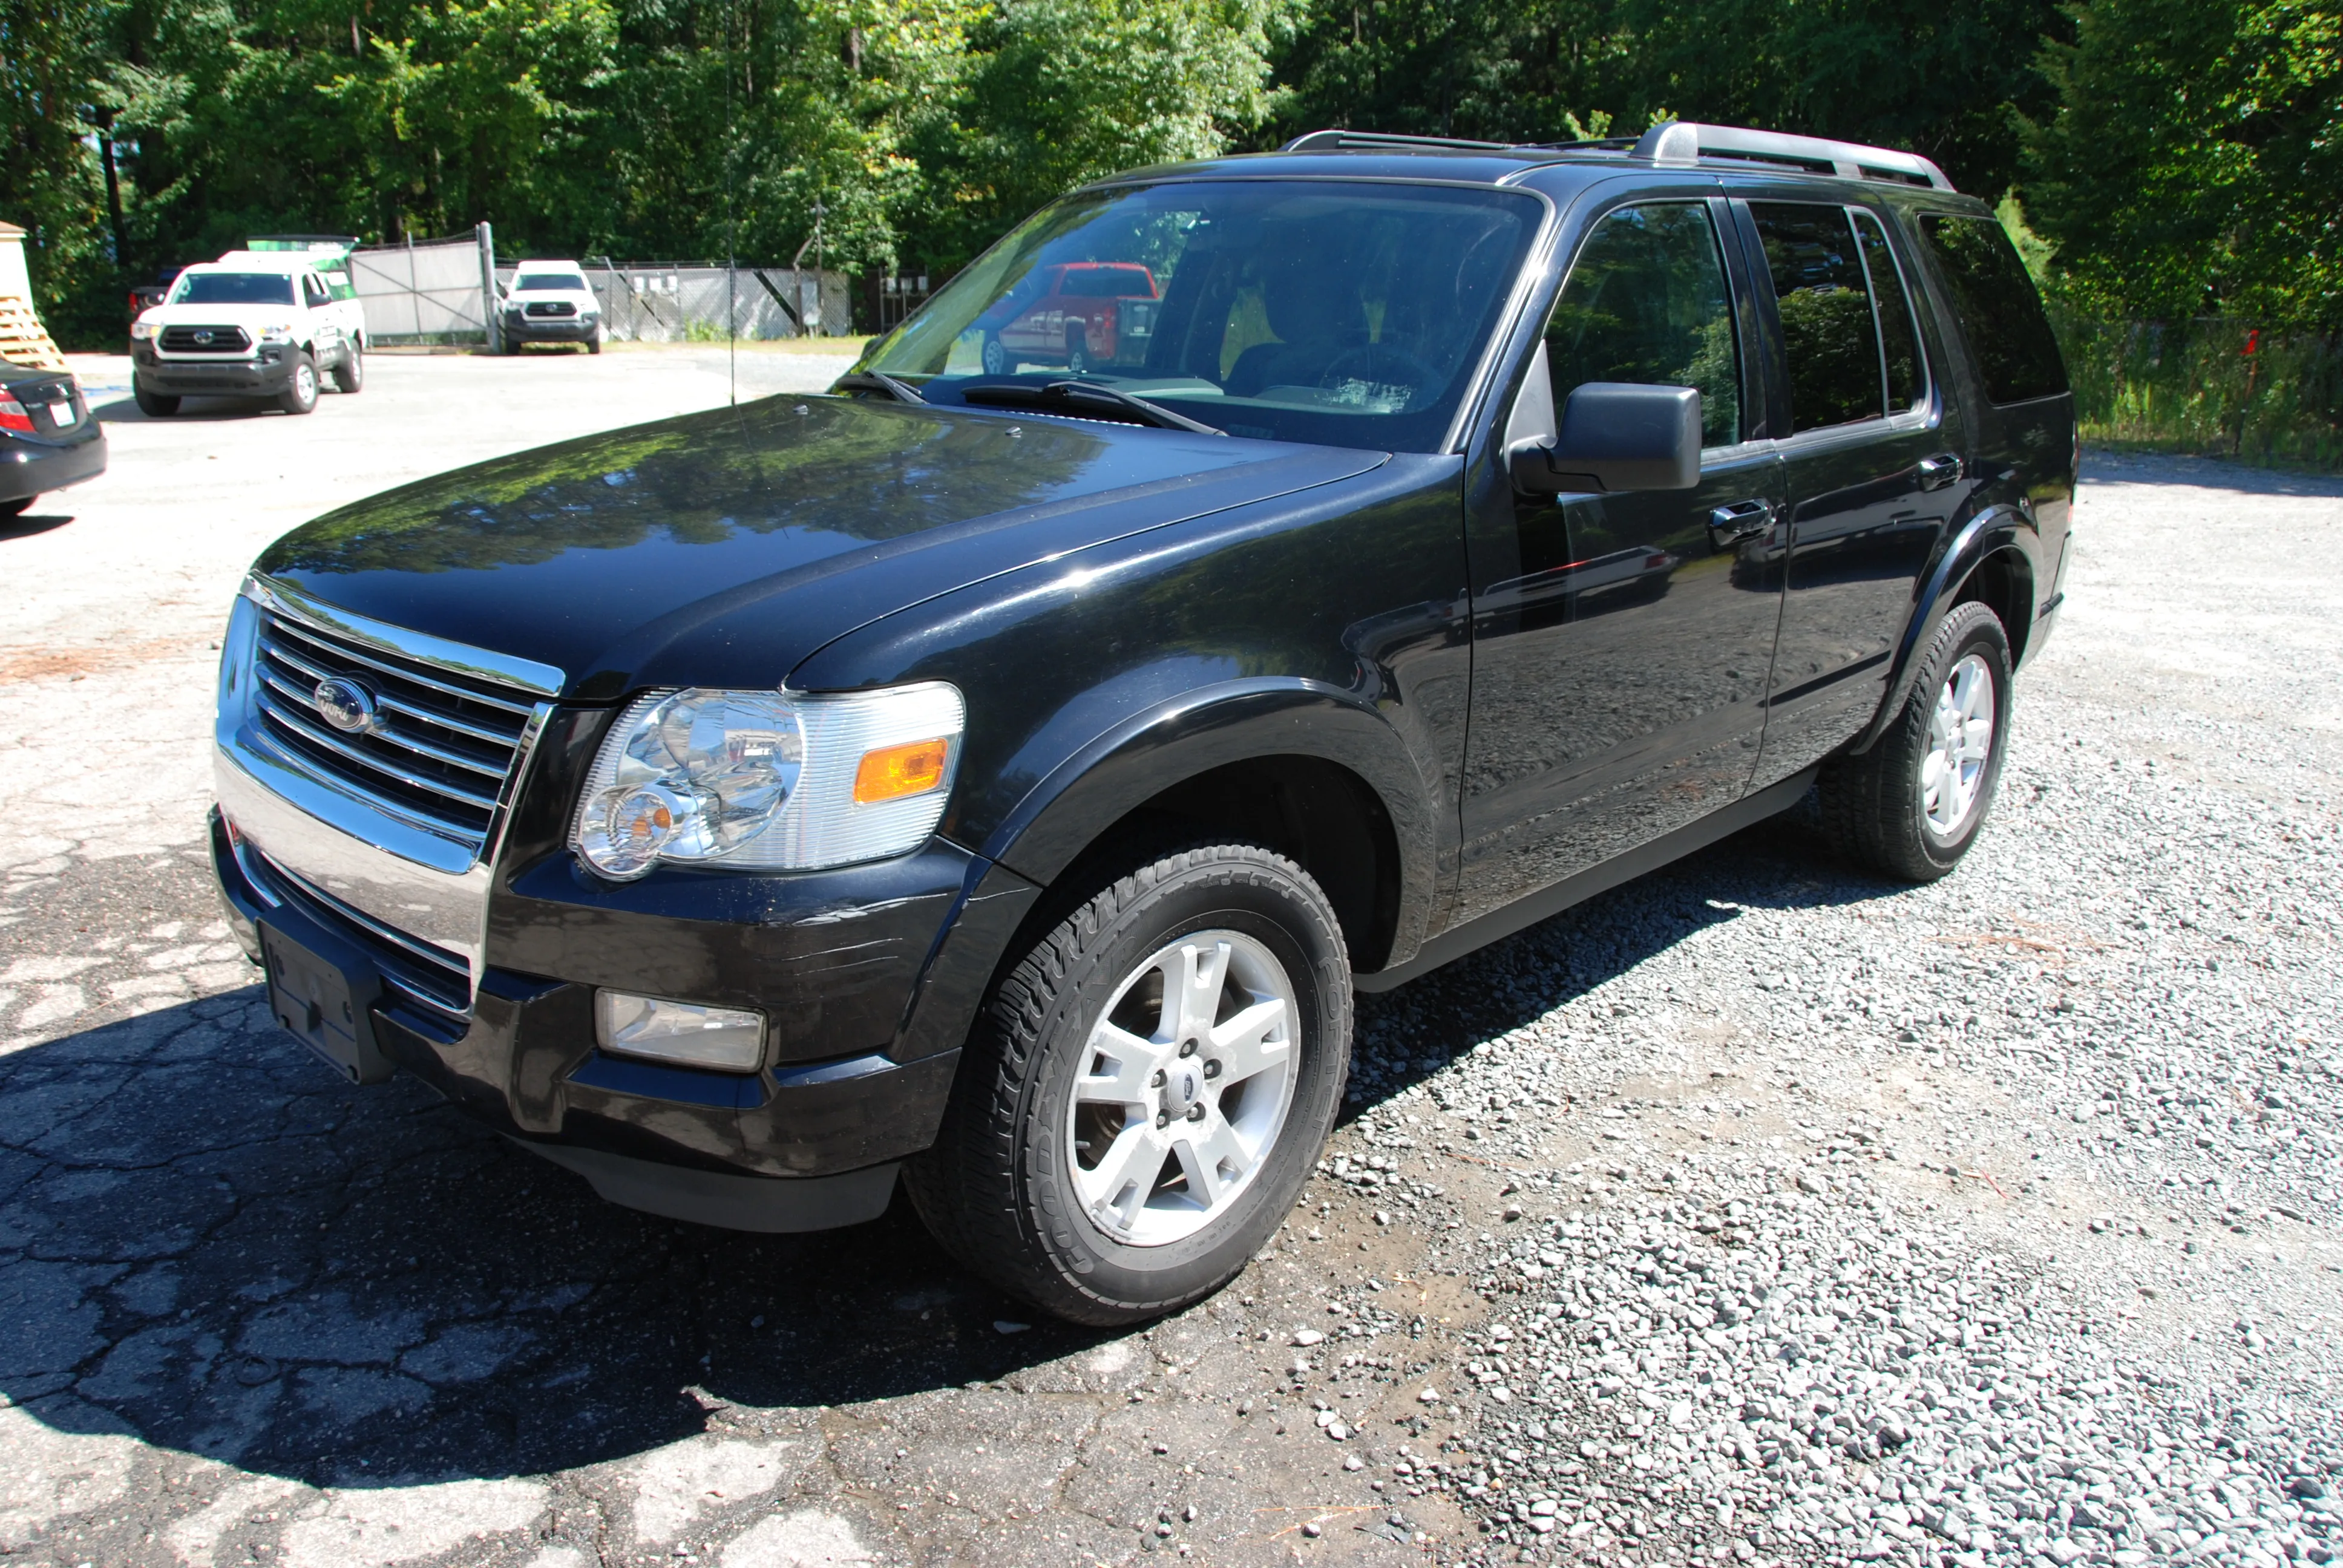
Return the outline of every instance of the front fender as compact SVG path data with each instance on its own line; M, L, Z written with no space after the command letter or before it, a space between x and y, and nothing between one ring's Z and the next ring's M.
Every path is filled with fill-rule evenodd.
M1286 677L1219 681L1152 704L1067 749L1000 821L980 852L1031 880L1047 886L1113 825L1167 789L1231 763L1302 757L1342 768L1373 792L1391 829L1399 886L1390 950L1396 956L1411 955L1424 939L1437 883L1437 824L1428 802L1438 798L1439 780L1425 779L1407 744L1380 711L1353 692L1318 681Z
M1902 710L1916 677L1919 657L1976 569L1996 553L2013 549L2026 559L2029 583L2041 581L2039 529L2017 505L1996 504L1970 518L1952 537L1915 595L1915 610L1896 649L1885 699L1872 720L1848 749L1857 753L1869 749ZM2024 638L2031 624L2012 628L2014 638ZM2031 618L2030 590L2025 611Z

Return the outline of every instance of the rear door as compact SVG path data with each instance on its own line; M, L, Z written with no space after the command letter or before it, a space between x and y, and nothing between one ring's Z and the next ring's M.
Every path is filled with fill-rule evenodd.
M1732 261L1725 202L1679 188L1676 194L1627 201L1593 221L1581 242L1544 331L1544 354L1557 411L1582 382L1620 381L1695 386L1703 395L1704 448L1700 482L1692 490L1516 499L1508 518L1475 522L1474 660L1463 812L1464 854L1457 920L1486 912L1656 839L1740 798L1757 759L1765 684L1779 610L1778 577L1765 565L1781 480L1748 370L1756 358L1745 282Z
M1809 767L1862 730L1884 699L1895 648L1914 609L1915 595L1962 495L1965 441L1957 406L1933 376L1913 302L1911 265L1875 211L1838 202L1767 198L1734 204L1753 260L1787 419L1787 438L1781 447L1789 504L1781 632L1772 668L1763 753L1751 785L1760 789Z

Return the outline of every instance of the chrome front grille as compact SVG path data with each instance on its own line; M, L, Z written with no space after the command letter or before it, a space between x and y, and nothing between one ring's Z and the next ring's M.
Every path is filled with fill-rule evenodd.
M471 1007L471 973L465 958L409 935L356 909L246 844L236 850L238 863L253 889L272 907L293 906L330 930L336 930L366 950L395 998L422 1010L425 1017L459 1032Z
M310 769L387 814L468 845L477 858L484 851L539 714L540 699L521 689L394 653L268 608L261 613L254 662L253 702L274 739ZM352 682L369 694L377 715L372 727L360 733L344 732L325 720L317 703L317 688L329 678Z

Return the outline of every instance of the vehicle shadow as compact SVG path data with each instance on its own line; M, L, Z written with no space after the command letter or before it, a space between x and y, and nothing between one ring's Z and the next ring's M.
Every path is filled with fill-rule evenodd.
M807 1408L996 1379L1103 1338L1040 1320L961 1273L939 1252L902 1199L878 1222L803 1237L747 1235L669 1221L603 1203L581 1180L475 1127L412 1080L355 1091L270 1023L257 986L91 1029L0 1058L0 1395L60 1431L133 1432L147 1442L320 1485L538 1473L627 1456L700 1432L719 1402ZM1005 1334L994 1325L1014 1317L1033 1327Z
M1000 1379L1119 1337L1043 1321L954 1267L901 1199L874 1223L808 1236L753 1236L669 1221L605 1204L581 1180L480 1130L410 1079L354 1090L271 1023L257 985L104 1023L0 1057L0 1395L58 1431L132 1432L149 1443L322 1486L537 1474L628 1457L701 1432L720 1405L814 1408ZM1464 1052L1574 999L1746 906L1844 902L1892 890L1829 869L1794 817L1762 826L1385 996L1363 1000L1353 1114L1372 1109ZM201 871L182 866L140 899L161 913L196 896ZM95 885L71 900L102 911L109 895Z
M218 422L284 414L272 399L243 397L186 395L177 412L165 417L150 416L138 407L133 396L125 392L101 403L91 404L91 417L105 424L163 424Z
M13 517L0 518L0 541L35 537L75 522L76 514L70 512L28 511Z

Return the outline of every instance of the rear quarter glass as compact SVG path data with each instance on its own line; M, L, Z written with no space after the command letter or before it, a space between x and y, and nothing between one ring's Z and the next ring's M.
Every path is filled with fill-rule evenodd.
M1921 218L1920 228L1947 285L1952 303L1991 403L2012 404L2067 392L2067 376L2054 335L2035 286L2000 225L1992 218L1931 215Z

